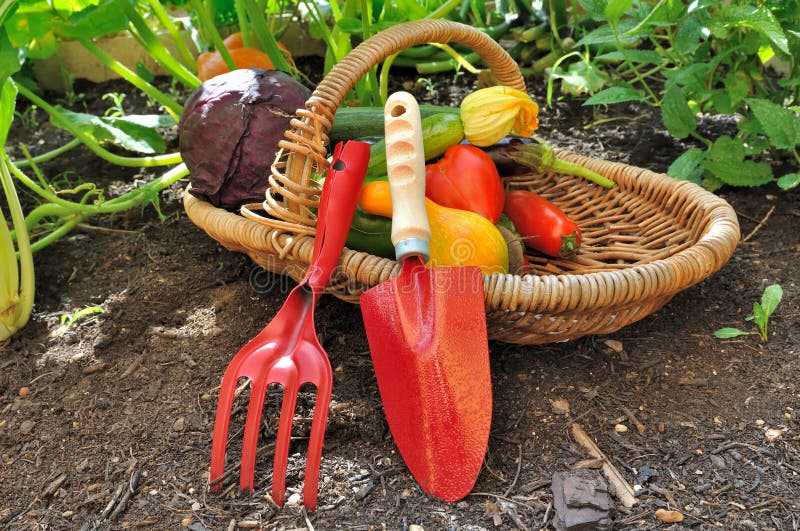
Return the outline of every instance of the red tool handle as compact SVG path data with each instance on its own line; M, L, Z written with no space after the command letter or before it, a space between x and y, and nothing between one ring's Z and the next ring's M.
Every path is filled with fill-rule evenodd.
M316 300L324 291L337 265L349 231L356 208L360 190L365 177L370 155L370 147L368 143L357 141L338 142L325 179L319 203L316 234L311 264L301 283L310 287Z

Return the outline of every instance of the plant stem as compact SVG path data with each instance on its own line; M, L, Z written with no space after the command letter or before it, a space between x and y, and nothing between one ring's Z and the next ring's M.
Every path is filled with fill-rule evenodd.
M200 82L193 72L188 69L181 63L174 58L136 9L134 9L133 4L123 3L124 8L132 25L132 33L137 34L141 39L144 47L150 56L155 60L188 88L194 88L198 86Z
M19 168L30 166L34 164L38 164L49 161L70 150L81 144L80 139L74 138L72 140L56 149L46 152L26 160L12 161L12 164Z
M106 53L89 39L78 37L77 39L84 47L104 64L134 86L162 105L177 119L183 112L183 107L171 98L143 79L124 65Z
M448 0L424 17L426 19L435 19L442 18L448 14L457 7L461 4L461 0Z
M633 73L634 77L644 88L651 100L648 104L656 106L659 104L660 100L653 92L648 83L642 77L638 69L635 65L629 58L621 41L616 22L609 22L615 41L617 48L623 56L625 62L632 73Z
M156 17L172 38L178 53L184 65L188 65L190 70L195 74L195 60L186 43L167 12L159 0L149 0L150 8Z
M9 320L4 319L4 324L10 324L9 330L11 334L25 325L30 317L34 300L35 286L34 266L30 242L20 202L9 171L9 160L4 149L0 148L0 178L16 234L17 247L19 254L19 268L18 293L19 298L13 310L13 317ZM0 336L0 341L7 339ZM14 268L14 275L18 270Z
M201 0L190 0L190 4L196 15L197 15L202 37L206 42L210 41L216 51L218 51L229 70L234 70L237 68L219 33L216 28L213 18L206 6Z

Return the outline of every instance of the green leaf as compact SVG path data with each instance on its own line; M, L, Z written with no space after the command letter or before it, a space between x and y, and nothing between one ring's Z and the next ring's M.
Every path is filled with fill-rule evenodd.
M796 187L800 184L800 173L791 173L781 177L777 179L778 186L784 190L789 190Z
M608 3L608 0L579 0L581 7L586 11L587 15L596 21L604 21L604 11Z
M4 27L0 29L0 83L5 81L8 78L20 70L24 56L24 51L16 48L12 45L9 39Z
M679 139L686 138L696 129L697 125L694 114L691 110L685 97L679 88L673 85L666 92L662 101L662 119L665 126L672 135Z
M591 105L612 104L630 101L645 101L645 94L641 91L636 89L625 87L611 87L595 94L584 102L583 105Z
M675 33L674 44L675 51L684 55L688 55L694 52L705 38L703 32L703 26L693 14L683 20L678 26Z
M662 56L657 52L653 50L641 50L631 49L624 52L618 51L609 52L596 57L598 61L608 60L613 61L622 61L626 59L633 63L648 64L660 64L662 61Z
M783 291L780 285L774 284L767 287L762 295L761 306L766 317L769 318L774 312L782 299Z
M609 23L614 23L620 19L628 9L630 9L632 5L632 0L610 0L604 9L604 15Z
M754 6L730 6L722 12L721 21L725 22L727 27L745 27L753 29L757 31L766 37L780 50L786 54L790 54L787 38L780 24L770 10L765 6L758 7Z
M122 117L103 117L60 109L60 114L71 123L92 136L99 142L110 142L128 150L146 154L163 153L166 148L164 139L155 128L174 125L174 121L170 116L152 115L134 115ZM56 120L53 125L61 126Z
M561 88L562 92L576 96L580 96L587 93L591 94L601 89L606 84L606 78L604 72L589 62L579 61L570 65L567 73L555 72L552 77L562 80Z
M792 111L772 102L758 98L750 98L746 100L756 119L774 147L781 149L791 149L800 143L800 118Z
M702 163L703 167L724 183L733 186L757 186L765 184L773 180L771 165L764 163L759 163L749 160L745 160L745 148L742 139L734 139L729 136L721 136L714 143L708 151L705 159Z
M116 33L126 30L129 22L126 12L127 5L135 5L134 0L103 0L97 5L90 6L70 17L68 21L57 23L55 27L56 32L63 36L74 37L93 38Z
M4 146L6 142L9 130L14 118L14 114L17 92L17 88L12 80L8 79L2 85L0 89L0 147Z
M736 337L744 335L750 335L752 332L748 332L735 328L731 328L727 327L725 328L721 328L714 332L714 336L719 339L727 339Z
M678 179L690 181L696 184L701 184L701 178L704 170L702 166L702 162L705 157L705 153L701 150L697 148L692 148L685 152L672 163L667 171L668 175Z
M743 72L730 72L724 77L725 89L715 90L712 99L715 109L722 114L730 114L734 112L739 104L741 103L750 91L750 85L748 76Z
M768 316L762 306L762 305L757 302L753 304L753 310L752 314L749 319L753 320L760 329L763 329L765 325L768 320Z
M581 38L575 46L577 48L590 45L609 44L616 44L616 38L610 25L602 25ZM632 28L634 24L633 20L626 19L618 23L617 27L620 34L619 36L620 42L624 45L630 45L638 41L639 37L634 35L632 36L625 35L624 32Z

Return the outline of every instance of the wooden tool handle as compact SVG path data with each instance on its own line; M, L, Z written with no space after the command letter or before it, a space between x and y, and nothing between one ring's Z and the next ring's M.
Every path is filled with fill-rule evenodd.
M392 198L393 213L391 238L395 248L397 259L401 261L408 256L421 256L424 262L428 260L431 234L425 206L425 164L420 113L418 103L410 93L401 91L393 94L387 99L384 110L388 177Z

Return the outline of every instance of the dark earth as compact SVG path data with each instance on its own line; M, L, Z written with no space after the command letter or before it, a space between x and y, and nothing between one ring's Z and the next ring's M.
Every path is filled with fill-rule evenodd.
M483 468L471 494L457 503L445 503L419 490L396 450L385 421L358 306L327 296L318 304L316 330L334 368L334 388L322 462L318 511L307 512L299 500L314 390L301 394L288 471L289 503L280 509L270 500L272 449L279 409L277 392L268 396L253 496L238 495L235 468L222 494L208 492L209 452L220 378L231 357L274 316L294 282L261 270L244 255L228 252L186 219L180 200L185 181L161 196L162 222L153 207L95 220L36 255L36 305L31 322L0 351L0 529L392 529L550 529L555 527L553 474L600 466L573 437L572 424L579 424L636 491L638 503L628 509L615 497L610 517L615 529L800 529L800 309L797 264L800 259L800 192L767 187L718 191L738 213L744 240L723 270L681 293L659 311L611 335L542 346L490 344L494 400L491 436ZM560 148L662 171L689 145L672 139L654 111L626 104L597 114L570 99L545 107L540 80L531 80L531 92L542 105L540 135ZM41 167L49 177L70 170L117 193L154 173L108 165L81 148ZM768 342L754 335L719 341L712 333L724 325L754 330L746 318L768 284L781 284L785 297L770 321ZM412 72L396 71L421 101L456 104L476 80L471 76L440 75L418 82ZM69 139L38 111L38 128L17 121L8 144L26 143L36 155ZM113 81L102 85L77 83L74 107L102 113L110 104L101 95L128 87ZM61 317L89 306L103 309L61 329ZM703 119L702 130L708 136L731 130L731 122ZM666 524L655 516L659 508L680 511L682 523ZM143 99L130 92L123 105L128 113L144 110ZM232 431L241 430L246 408L235 413Z

